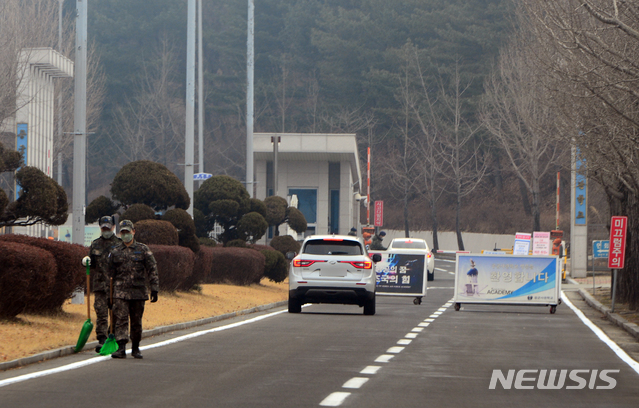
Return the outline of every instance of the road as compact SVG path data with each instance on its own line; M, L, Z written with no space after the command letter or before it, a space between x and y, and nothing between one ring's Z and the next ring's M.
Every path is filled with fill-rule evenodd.
M144 360L113 360L86 352L0 373L0 407L264 407L290 408L329 406L360 407L635 407L639 406L639 374L621 359L588 328L565 303L552 316L546 307L528 307L469 305L456 313L451 305L454 262L437 260L435 279L421 305L413 305L412 298L378 297L376 316L364 316L357 306L315 305L304 308L302 314L289 314L279 309L143 340ZM538 389L539 370L560 370L583 379L572 381L568 378L560 389ZM505 377L489 389L494 370L498 370ZM503 389L510 370L514 370L510 389ZM519 384L534 389L516 389L517 376L521 376ZM583 385L583 389L567 389L571 386ZM613 370L602 376L602 370Z

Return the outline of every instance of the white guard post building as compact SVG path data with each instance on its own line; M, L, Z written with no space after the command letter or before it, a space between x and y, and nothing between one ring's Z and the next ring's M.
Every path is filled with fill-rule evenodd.
M72 61L51 48L32 48L22 50L19 57L18 86L16 98L17 110L14 121L9 121L7 130L16 133L16 150L24 152L24 165L35 167L43 171L47 176L52 177L53 173L53 163L54 109L55 105L54 96L54 78L73 78L74 66ZM45 237L51 235L50 227L39 224L33 226L12 228L13 232L32 236ZM14 200L20 195L20 189L16 186L16 191L10 199Z
M316 234L347 234L353 226L359 230L359 214L360 204L355 195L360 192L361 177L356 138L355 134L311 134L289 133L254 133L254 154L255 164L256 198L263 200L267 197L275 195L288 199L295 195L297 199L297 207L305 216L308 226L304 236ZM280 235L287 234L286 225L280 225ZM277 146L273 143L278 137L280 142Z

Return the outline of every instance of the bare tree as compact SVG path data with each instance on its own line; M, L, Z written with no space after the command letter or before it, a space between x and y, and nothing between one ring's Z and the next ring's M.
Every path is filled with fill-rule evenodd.
M440 85L441 91L441 99L446 111L444 118L444 126L442 137L443 153L439 156L443 159L446 169L441 173L449 180L450 192L456 197L456 219L455 224L458 246L459 250L465 250L460 226L462 199L472 193L480 183L485 173L487 167L482 155L481 144L478 140L477 135L481 125L471 123L464 111L464 95L470 85L470 82L463 84L459 72L459 62L457 62L448 87L442 80Z
M628 216L629 231L637 231L639 227L639 148L639 112L636 108L639 103L639 10L635 2L624 0L531 0L521 4L520 25L539 44L545 44L538 56L538 64L544 75L544 83L551 94L550 102L557 113L557 123L564 136L562 143L575 145L588 161L588 176L602 184L608 196L611 214ZM639 308L639 235L631 232L628 239L626 268L620 275L618 300L629 302L631 308Z
M115 111L115 134L111 136L114 145L118 150L118 155L121 159L118 165L136 160L149 160L159 162L175 172L178 168L178 162L183 154L184 132L184 111L182 99L179 95L179 86L176 79L177 71L177 60L173 46L166 36L160 40L155 54L143 64L135 96L125 98L124 104L117 107Z
M540 231L540 182L542 177L554 169L562 152L565 152L553 137L556 132L552 110L546 102L547 96L527 52L525 45L519 41L502 50L495 72L485 83L486 96L481 115L483 123L505 153L513 169L532 197L532 231Z

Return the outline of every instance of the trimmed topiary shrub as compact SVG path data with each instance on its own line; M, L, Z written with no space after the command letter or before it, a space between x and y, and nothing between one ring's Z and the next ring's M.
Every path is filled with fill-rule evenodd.
M270 245L275 249L279 251L285 256L287 252L291 252L299 253L301 248L301 244L294 239L294 238L289 235L284 235L282 236L277 236L272 239Z
M289 263L281 252L274 250L259 250L265 257L264 277L266 277L270 280L277 283L284 281L288 275L289 269Z
M178 208L167 211L163 216L162 220L170 222L174 225L178 232L179 241L179 245L185 247L189 248L194 252L199 251L199 241L195 234L195 225L192 217L185 210Z
M148 245L178 245L179 239L177 230L170 222L159 220L144 220L134 224L135 231L135 240Z
M180 288L185 286L193 271L195 259L195 255L190 249L178 246L154 245L148 245L153 254L157 262L160 290L170 292L174 292Z
M215 247L218 245L216 241L210 238L203 237L199 237L199 242L200 246Z
M56 272L56 263L52 254L45 250L32 246L14 242L0 241L0 283L0 319L12 318L28 309L40 309L42 305L38 304L41 300L46 298L54 283Z
M92 223L98 221L99 218L103 216L110 216L116 213L120 205L115 203L112 200L102 195L93 200L86 208L85 223Z
M43 238L36 238L24 235L9 234L0 236L0 241L16 242L37 247L47 251L52 254L56 262L56 271L54 283L49 292L38 302L28 306L27 310L37 313L55 313L60 312L65 301L70 298L75 289L79 287L86 287L86 269L81 263L82 258L88 255L89 251L86 247L74 244L50 240Z
M155 220L156 218L155 212L150 206L143 204L133 204L125 210L119 220L129 220L136 224L140 221L145 220Z
M228 242L223 246L228 247L247 248L249 248L249 247L245 241L241 239L236 239Z
M240 219L237 225L238 234L241 239L249 242L254 243L264 235L268 228L268 224L262 215L257 212L249 212Z
M246 286L259 281L263 276L265 261L265 256L259 252L252 249L244 248L216 247L218 248L211 248L213 255L212 268L208 278L207 283L226 283L243 286Z

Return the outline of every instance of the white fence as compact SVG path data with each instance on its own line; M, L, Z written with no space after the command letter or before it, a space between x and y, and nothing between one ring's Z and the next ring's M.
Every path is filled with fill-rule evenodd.
M505 234L488 234L463 232L462 236L465 250L474 253L479 253L483 250L491 250L495 248L512 248L514 243L515 235ZM438 232L439 250L458 250L457 237L455 232L444 231L446 232ZM387 234L384 238L383 245L387 246L393 238L403 238L405 235L403 230L391 230L381 228ZM411 231L410 237L425 239L430 247L433 248L433 240L432 231Z

